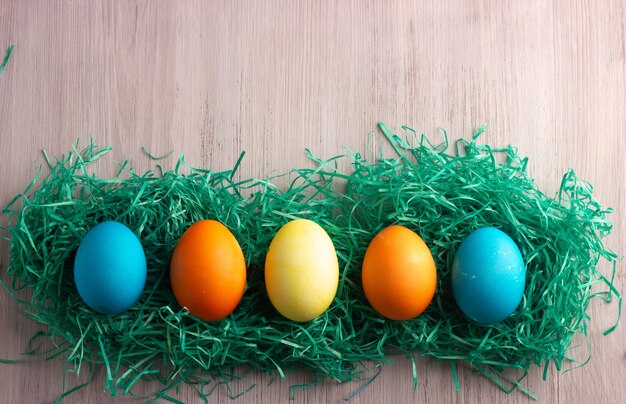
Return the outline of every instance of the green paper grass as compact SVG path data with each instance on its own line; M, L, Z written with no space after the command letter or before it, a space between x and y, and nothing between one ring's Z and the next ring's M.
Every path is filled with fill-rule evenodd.
M14 47L14 45L10 45L8 49L6 54L1 64L0 65L0 73L2 73L7 65L12 52Z
M277 378L300 368L311 372L311 386L326 378L343 382L364 378L372 368L389 361L389 354L402 353L411 357L415 386L419 379L412 353L450 362L455 386L459 388L455 362L463 362L508 392L518 389L531 395L520 383L533 365L544 366L544 379L551 363L560 371L571 358L571 343L576 335L588 336L588 302L594 297L609 301L616 297L621 312L621 296L614 286L616 255L602 244L611 229L607 210L594 200L591 187L570 171L565 174L555 199L540 192L526 172L527 159L520 157L514 147L496 149L476 142L484 127L471 139L437 145L407 129L411 139L402 140L381 123L381 129L400 157L369 161L354 151L325 161L309 155L315 166L285 173L291 184L283 190L272 184L275 178L235 180L243 152L232 170L219 172L190 167L182 156L171 171L157 165L155 169L139 175L123 161L113 179L95 176L92 164L111 150L90 144L80 152L77 144L68 154L52 162L44 152L49 175L34 180L2 210L9 218L4 233L11 243L8 293L23 306L25 315L45 327L28 342L28 354L65 358L68 372L89 372L91 383L95 365L106 367L104 386L112 395L132 393L137 381L154 381L153 398L174 399L180 383L190 383L204 399L222 384L233 398L246 392L230 391L229 381L240 378L240 364ZM226 225L239 240L248 265L248 286L240 305L226 320L210 323L199 321L177 305L169 285L169 259L178 240L187 227L201 219L217 219ZM340 265L340 284L332 305L321 317L306 323L295 323L280 317L268 300L263 282L264 257L272 237L282 225L294 218L308 218L320 224L334 241ZM494 326L481 326L465 318L456 306L450 288L450 266L458 245L468 233L485 225L500 228L515 240L526 260L527 280L523 301L513 316ZM424 314L413 320L400 322L383 319L368 304L361 287L360 272L364 252L375 234L390 224L401 224L417 232L427 242L436 261L439 279L434 300ZM73 283L73 258L80 241L92 227L103 220L117 220L129 226L143 242L148 264L148 277L144 293L131 309L114 317L95 313L82 302ZM608 278L597 269L601 259L613 265ZM353 173L342 173L337 167L347 159L352 163ZM71 388L65 386L62 398L85 384ZM43 351L43 339L53 348ZM578 359L582 366L589 358Z

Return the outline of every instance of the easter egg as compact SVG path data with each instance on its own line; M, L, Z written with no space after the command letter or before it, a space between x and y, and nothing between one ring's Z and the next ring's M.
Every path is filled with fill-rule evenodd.
M85 303L95 311L106 314L117 314L128 309L138 300L145 286L147 271L145 254L142 246L136 235L126 225L113 221L107 221L98 224L89 230L79 245L74 262L74 281L79 294Z
M526 270L523 258L515 242L505 233L497 229L488 227L479 229L469 234L462 242L455 256L451 273L451 280L453 293L458 306L467 317L481 324L493 324L501 321L510 316L522 300L525 284Z
M242 299L246 284L246 266L244 256L240 246L234 236L227 227L215 220L202 220L191 225L184 233L178 242L173 253L170 268L170 276L172 289L178 303L188 310L190 314L204 321L214 321L223 319L233 311Z
M271 242L265 261L265 282L268 295L271 302L278 312L290 320L301 322L312 320L322 314L331 304L337 291L339 276L338 261L333 243L323 228L313 221L302 219L298 219L285 224L276 234Z
M419 316L428 306L434 296L437 280L435 263L428 247L419 235L404 226L394 225L384 229L373 238L368 247L365 254L362 267L362 284L367 299L374 309L383 316L393 320L407 320Z

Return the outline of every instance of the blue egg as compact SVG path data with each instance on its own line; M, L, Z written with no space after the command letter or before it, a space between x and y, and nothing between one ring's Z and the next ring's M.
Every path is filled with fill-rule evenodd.
M117 314L128 309L138 300L145 286L147 271L145 253L139 240L129 228L119 222L107 221L97 225L89 231L79 245L74 264L74 276L77 289L84 302L95 311L106 314Z
M466 316L479 323L487 325L497 323L509 317L521 302L525 286L526 270L522 256L515 242L506 233L494 228L482 228L473 232L463 240L455 256L451 274L452 289L457 304Z

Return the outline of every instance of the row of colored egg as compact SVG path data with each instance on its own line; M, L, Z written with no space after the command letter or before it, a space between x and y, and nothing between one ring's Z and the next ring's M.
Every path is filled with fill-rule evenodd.
M327 310L335 297L339 280L339 264L332 240L321 226L310 220L298 219L285 224L274 236L265 259L265 285L269 299L279 313L290 320L301 322L312 320ZM246 290L246 265L242 251L235 237L223 224L213 220L202 220L191 225L180 238L173 253L170 266L171 286L177 302L194 316L205 321L225 319L237 306ZM518 306L523 296L526 270L520 251L510 237L496 228L481 228L464 239L456 253L451 273L452 290L458 306L470 318L482 324L492 324L507 318ZM373 238L366 251L362 267L362 284L367 300L380 315L395 320L407 320L417 317L427 308L434 296L437 280L436 266L428 247L419 235L404 226L394 225L384 229ZM121 223L109 221L98 224L89 231L78 247L74 266L75 284L80 295L88 306L101 313L116 314L128 309L138 300L144 288L147 274L145 254L141 243L131 230Z

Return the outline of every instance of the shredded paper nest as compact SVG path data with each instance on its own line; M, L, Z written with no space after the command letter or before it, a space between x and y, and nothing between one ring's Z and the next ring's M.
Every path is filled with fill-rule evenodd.
M218 172L188 166L182 157L171 171L159 166L141 175L122 162L114 178L99 178L89 166L110 152L91 143L81 151L77 145L67 155L52 161L44 153L49 175L35 179L3 209L9 223L1 232L11 245L6 290L21 305L26 316L45 326L27 344L27 354L64 357L67 361L66 372L94 372L94 364L106 367L104 386L113 394L133 394L133 386L140 380L156 381L152 398L175 400L178 385L189 382L205 399L218 386L238 377L233 370L241 365L279 378L298 368L311 372L313 384L326 378L342 382L371 378L369 370L389 360L389 354L418 354L449 362L458 389L455 364L462 361L507 391L518 389L530 394L520 383L533 365L560 368L571 359L570 345L577 334L587 337L589 319L587 308L593 296L607 301L620 296L614 285L616 255L602 243L613 227L607 217L610 212L593 199L591 185L579 179L572 171L567 172L555 197L545 196L526 173L526 162L512 146L500 150L477 142L484 127L470 139L436 145L406 127L408 136L400 139L383 124L379 125L399 156L368 161L359 153L350 152L324 161L308 154L316 167L291 170L289 187L278 188L270 179L235 180L241 157L230 171ZM313 321L298 324L281 317L268 301L263 280L264 258L271 240L281 226L293 218L308 218L320 224L333 240L341 266L338 292L329 310ZM169 265L172 252L183 232L194 222L212 218L226 225L240 242L247 263L248 285L240 305L224 321L203 322L186 313L176 302L169 283ZM466 318L455 304L450 285L450 267L459 244L471 231L487 226L500 228L516 241L528 269L523 300L513 316L495 325L482 326ZM360 277L363 255L373 236L391 223L406 226L424 238L437 264L438 282L434 300L423 314L410 321L387 321L370 307L362 290ZM95 313L82 302L73 282L73 257L88 230L106 219L125 223L141 240L149 266L146 287L139 301L128 311L112 316ZM337 167L348 158L353 170L344 173ZM602 259L608 261L606 276L597 267ZM64 386L63 397L82 386ZM414 384L419 374L413 365Z

